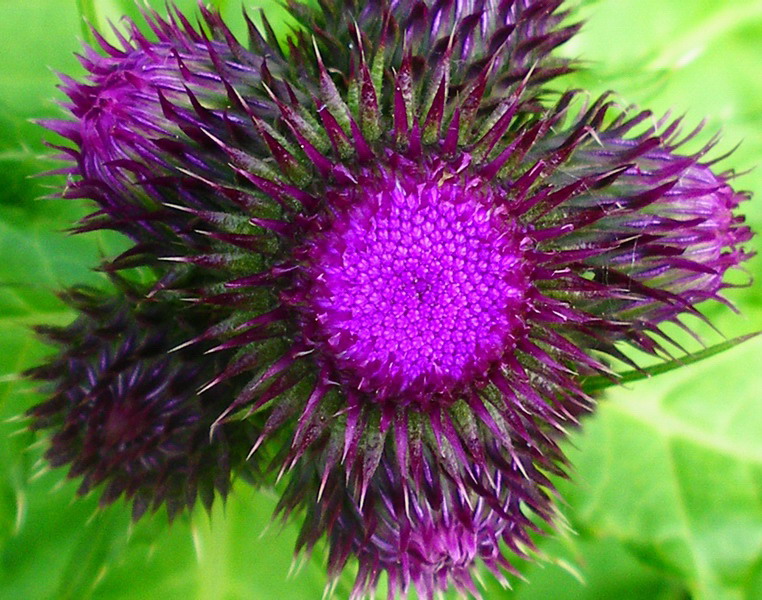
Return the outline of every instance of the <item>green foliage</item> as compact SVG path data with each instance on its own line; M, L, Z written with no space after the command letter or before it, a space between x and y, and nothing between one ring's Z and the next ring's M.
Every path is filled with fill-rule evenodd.
M73 54L88 35L82 16L102 29L125 14L138 15L132 0L3 0L0 7L0 303L0 596L13 600L60 599L306 599L320 598L324 579L319 556L288 578L296 526L269 525L274 495L239 485L224 510L219 505L210 519L200 511L168 528L162 514L132 527L123 505L99 512L96 498L73 500L77 483L65 481L65 472L43 470L40 458L43 450L17 417L37 398L17 373L36 363L47 350L30 336L30 323L65 323L71 317L53 293L57 287L76 282L105 283L91 268L123 244L117 237L101 235L68 236L62 231L86 211L80 203L39 199L56 180L27 178L51 166L40 139L47 136L27 119L58 114L55 71L80 73ZM513 580L510 592L487 580L487 598L532 600L655 599L740 600L762 598L762 409L760 405L762 340L757 338L716 357L624 388L608 388L598 412L568 444L574 480L559 482L567 528L559 535L538 539L542 562L520 566L528 581ZM565 51L583 60L587 68L565 81L597 94L613 87L623 102L650 106L658 116L670 109L687 112L689 125L709 117L703 142L717 129L725 133L716 155L744 143L723 165L743 172L757 165L762 155L762 54L762 3L758 0L586 0L579 11L589 24ZM762 329L762 285L728 292L745 319L716 304L705 311L728 337ZM287 15L275 1L260 0L278 31L285 31ZM243 31L238 0L217 0L238 33ZM739 177L736 185L762 193L762 169ZM756 230L762 229L759 199L744 208ZM697 325L710 344L723 343L705 327ZM336 597L347 597L346 581L340 582ZM181 0L182 9L194 11L195 0ZM759 273L762 266L755 258L749 270ZM164 0L150 1L161 10Z

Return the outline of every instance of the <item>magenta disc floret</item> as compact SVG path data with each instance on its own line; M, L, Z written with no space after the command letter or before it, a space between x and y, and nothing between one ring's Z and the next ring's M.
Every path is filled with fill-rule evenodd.
M341 207L309 242L305 311L322 348L335 359L337 370L358 390L374 393L376 399L404 402L434 394L447 395L480 377L513 346L511 340L519 327L527 282L522 266L519 229L490 185L474 175L458 174L441 165L429 166L398 172L383 171L334 194L332 205Z

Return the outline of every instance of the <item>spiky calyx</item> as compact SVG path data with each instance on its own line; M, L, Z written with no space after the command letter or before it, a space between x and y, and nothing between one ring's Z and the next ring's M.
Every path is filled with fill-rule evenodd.
M388 599L406 598L413 587L421 600L430 600L452 587L461 593L481 597L472 575L483 565L505 584L505 573L517 573L511 564L511 558L526 558L534 546L530 533L541 531L530 515L548 522L553 519L552 503L544 476L535 470L532 457L524 457L496 472L472 471L475 477L470 490L459 487L437 467L437 460L430 456L425 459L425 475L419 488L413 491L406 485L390 446L373 477L366 495L359 498L340 472L333 472L326 482L320 482L321 474L311 459L300 460L276 510L286 519L294 513L305 513L296 550L310 552L322 536L328 540L328 574L334 581L349 563L357 561L357 574L351 596L352 600L374 597L374 592L381 578L387 579Z
M171 351L206 320L186 309L176 318L177 302L154 303L142 300L139 292L132 287L127 295L110 295L90 288L73 288L61 296L79 315L68 327L37 327L38 335L60 348L46 363L28 372L49 398L27 410L33 430L47 430L50 442L45 457L52 467L69 466L69 478L81 478L79 495L101 488L100 506L108 505L123 495L131 502L135 521L148 510L155 511L164 504L171 521L182 510L193 508L198 497L209 511L216 495L227 496L232 478L240 474L252 479L256 465L246 463L246 455L256 431L252 423L231 423L217 430L210 440L209 427L228 401L230 390L226 385L200 398L196 389L226 363L226 356L203 356L197 347Z

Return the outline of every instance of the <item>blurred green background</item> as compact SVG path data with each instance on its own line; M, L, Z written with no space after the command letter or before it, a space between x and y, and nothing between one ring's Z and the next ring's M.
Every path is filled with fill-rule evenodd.
M61 231L85 210L78 203L40 199L56 181L28 178L49 166L41 140L46 134L28 119L58 114L55 71L82 73L73 55L85 35L82 15L102 28L125 14L137 16L132 0L0 0L0 598L7 599L315 600L322 595L324 576L319 555L290 573L295 527L268 526L276 496L239 486L224 509L219 505L210 519L201 511L168 527L163 513L132 526L123 505L98 513L96 498L75 499L76 483L66 482L62 471L45 471L39 461L43 449L15 417L37 400L33 392L17 375L47 351L29 335L30 323L66 323L71 317L50 291L73 282L103 283L91 270L101 256L123 246L118 238L101 235L69 237ZM520 567L527 581L511 579L513 590L504 590L485 574L486 598L534 600L653 599L762 600L762 340L757 339L708 361L607 394L598 411L567 445L574 471L573 482L559 482L568 526L558 535L537 540L544 560ZM737 151L717 167L742 172L758 167L762 156L762 0L580 0L577 14L589 23L563 51L583 61L586 69L558 83L599 93L613 87L623 103L651 107L658 116L671 108L692 126L707 116L703 142L720 129L724 134L715 156L742 142ZM701 307L727 337L762 329L762 285L729 291L742 316L718 305ZM742 208L755 230L762 231L762 169L739 176L735 185L761 196ZM287 15L274 1L245 2L248 8L264 7L282 32ZM239 0L214 2L241 32ZM340 580L335 598L347 598L350 575ZM722 338L697 324L710 344ZM760 257L748 263L750 272L762 272ZM196 0L181 0L179 5L192 13ZM736 273L734 281L747 281L749 273ZM149 2L161 9L165 0Z

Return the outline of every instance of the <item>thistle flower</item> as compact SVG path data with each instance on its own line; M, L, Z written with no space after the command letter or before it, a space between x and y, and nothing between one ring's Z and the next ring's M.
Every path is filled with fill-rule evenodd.
M391 451L385 454L372 478L366 499L362 503L340 473L333 472L316 503L314 496L322 476L311 460L300 460L277 508L285 519L300 511L305 515L296 549L310 552L321 537L326 536L328 541L328 575L334 582L351 559L357 559L357 573L350 599L370 598L382 577L387 579L388 598L406 598L412 585L421 600L429 600L451 587L461 593L481 597L472 575L483 564L501 583L506 584L505 572L517 573L505 553L525 558L534 546L529 533L540 529L530 518L531 513L549 522L553 517L552 501L542 483L547 481L534 467L532 457L521 457L519 461L491 474L476 468L473 486L480 494L457 487L437 466L437 460L426 457L421 488L409 491Z
M96 143L90 148L102 168L91 175L81 161L74 169L76 182L95 177L108 188L112 171L127 162L152 206L177 209L173 218L160 209L153 216L169 230L203 228L207 245L163 242L165 233L147 235L155 247L137 246L130 258L150 264L160 258L209 270L219 284L185 291L200 302L228 307L234 314L188 342L220 339L219 349L238 353L205 387L207 391L248 370L254 374L214 425L224 423L237 409L266 410L266 423L254 449L287 423L297 423L282 470L292 467L308 449L320 443L323 483L339 462L364 498L390 437L405 484L420 485L428 455L461 487L528 454L539 467L556 470L563 461L555 440L591 402L579 385L580 375L609 372L605 355L625 360L620 341L655 355L667 355L661 324L698 312L694 304L707 298L721 299L724 272L748 258L742 244L752 235L734 211L743 198L702 159L711 146L691 155L680 155L679 121L650 120L650 113L621 111L605 97L582 109L578 92L565 93L550 107L542 84L571 67L550 52L574 33L558 0L483 2L323 2L320 10L292 6L303 27L284 52L270 31L264 38L251 26L251 50L243 49L214 12L203 11L209 34L195 31L177 14L167 19L146 15L159 40L151 43L135 30L120 50L106 45L107 58L92 53L85 65L97 79L102 68L133 73L135 56L168 69L170 85L143 76L137 103L152 131L120 137L119 162ZM117 209L103 222L129 233L141 218ZM76 130L82 122L77 84L69 84ZM113 82L105 78L98 93L107 97Z
M208 145L208 136L196 134L194 140L202 145L200 156L177 139L195 132L173 123L162 111L171 110L169 101L200 107L201 102L223 113L227 102L226 86L230 78L236 77L236 90L247 96L251 87L259 84L264 57L246 52L243 62L236 60L241 54L231 50L224 41L210 40L203 34L194 30L182 14L176 11L173 23L166 22L146 7L146 19L157 39L151 42L133 22L125 21L126 34L115 28L113 32L123 49L112 46L94 29L93 33L104 55L87 45L78 59L90 75L84 83L62 74L62 90L69 100L62 104L74 119L40 119L40 124L57 133L73 145L53 145L71 165L53 172L68 175L62 197L69 199L87 198L96 202L97 210L83 219L74 229L77 233L111 228L126 235L138 244L118 264L126 267L128 258L145 254L159 257L171 255L174 243L184 250L209 251L208 239L194 230L194 220L189 215L166 207L160 186L171 172L172 158L177 155L181 156L186 169L205 162L204 141ZM230 200L217 198L186 185L174 202L206 211L227 210L227 225L235 222Z
M165 504L171 521L179 511L192 508L198 496L209 511L216 492L225 498L234 474L253 476L254 465L245 463L246 451L254 434L251 423L232 423L216 431L212 440L208 428L226 402L230 391L224 386L200 398L195 390L225 361L223 356L202 358L199 349L189 349L167 354L197 324L198 316L185 311L175 319L176 303L153 304L141 302L134 288L127 295L111 296L90 288L73 288L61 296L80 316L68 327L37 327L38 335L61 348L44 363L27 374L42 384L41 388L50 398L28 409L32 429L49 431L49 448L44 456L53 468L69 465L69 478L81 478L79 495L101 488L100 506L108 505L123 495L131 502L134 519Z

